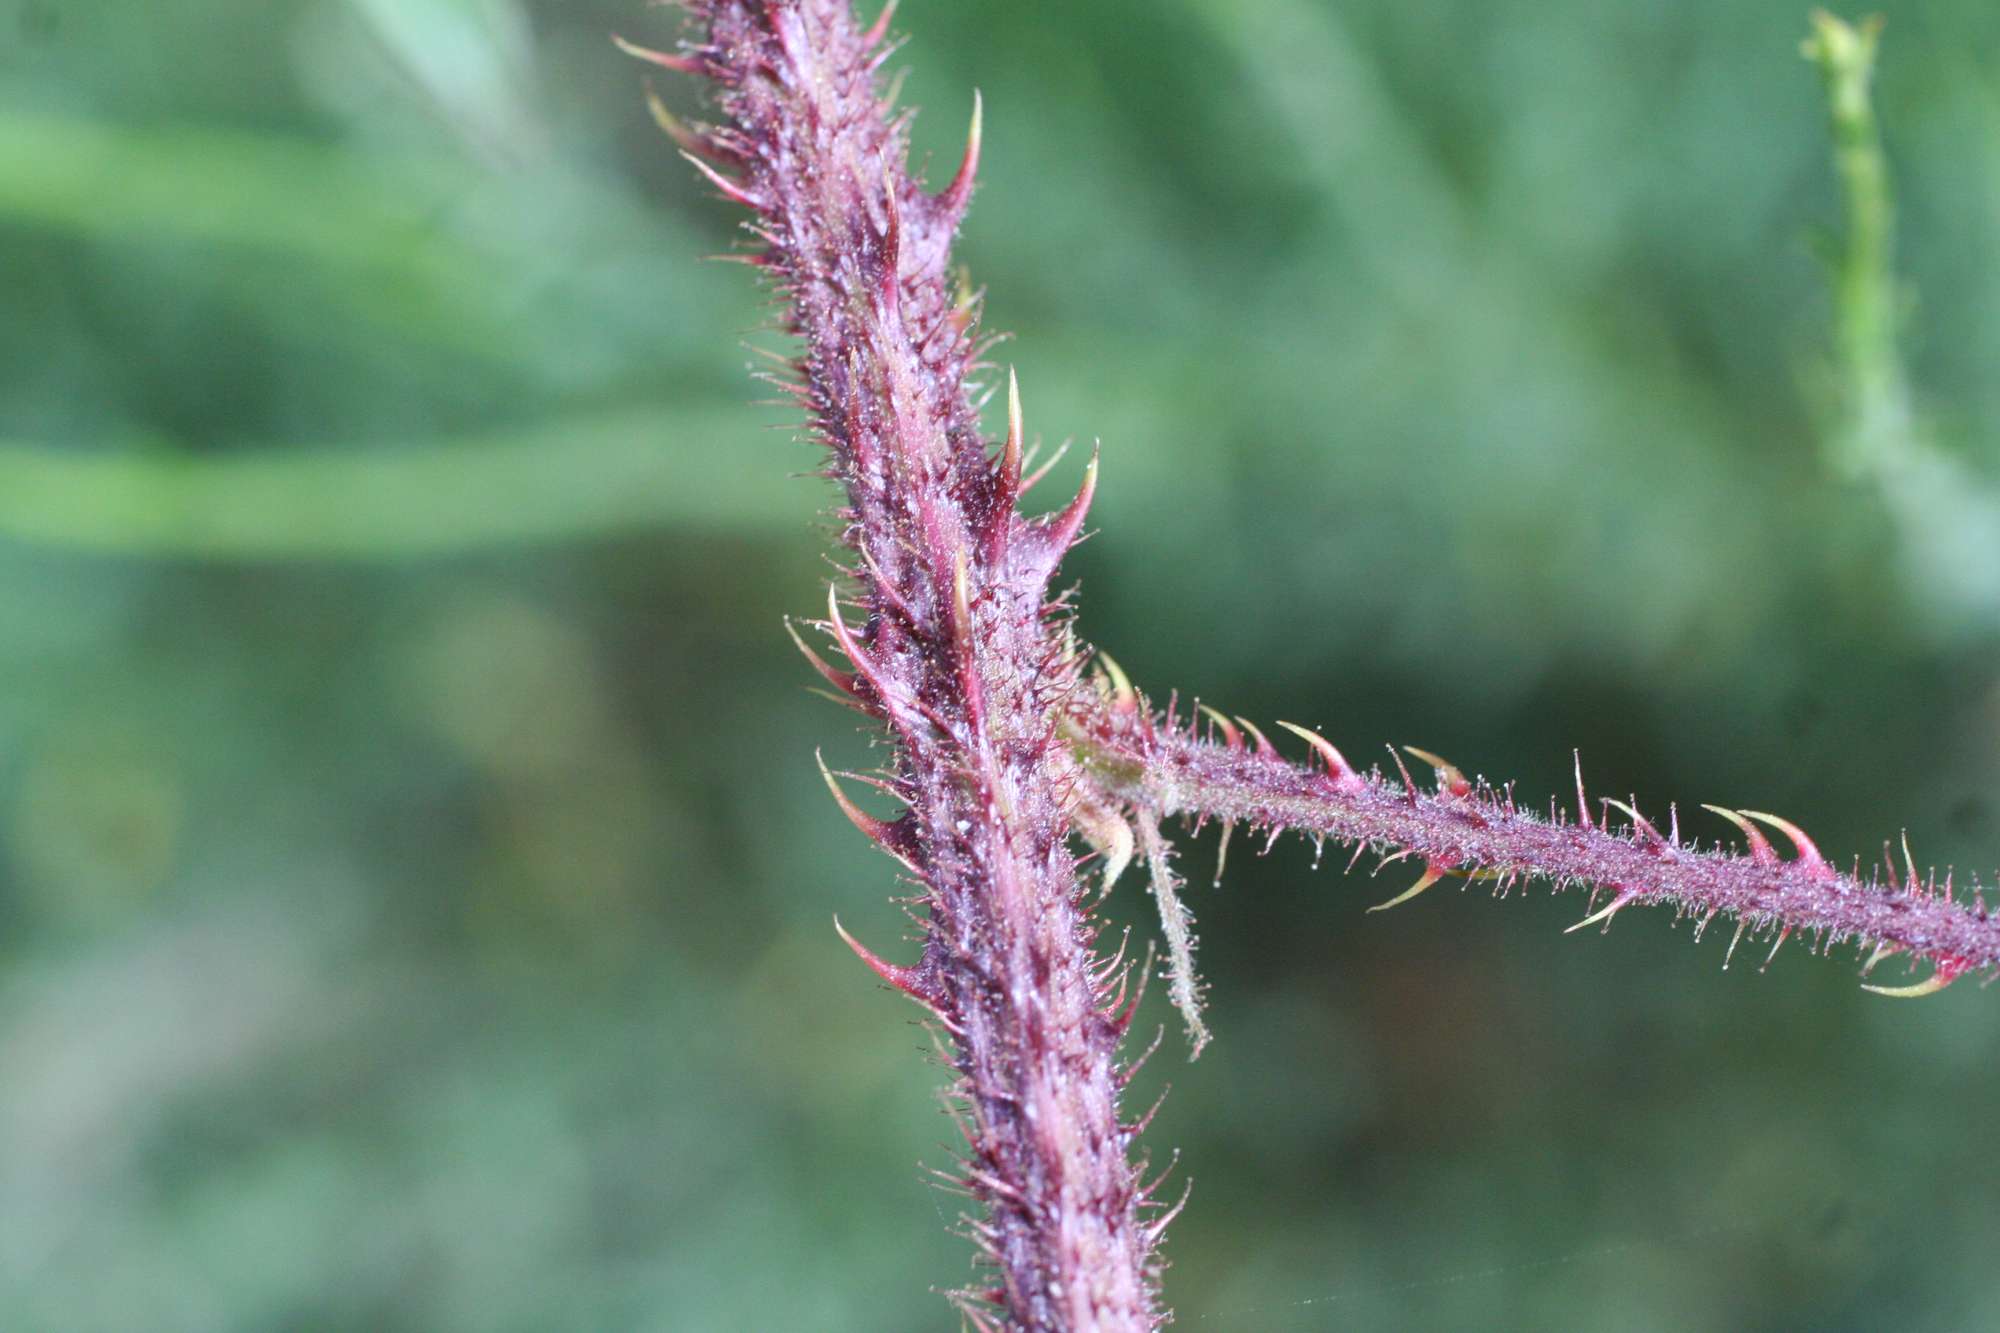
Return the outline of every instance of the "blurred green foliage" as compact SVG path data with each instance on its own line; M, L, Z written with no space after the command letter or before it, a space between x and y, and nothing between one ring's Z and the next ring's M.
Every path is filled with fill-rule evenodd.
M810 753L867 762L850 717L811 698L779 617L813 609L824 573L811 457L742 371L769 310L725 251L736 223L658 139L608 31L664 43L671 15L609 0L204 0L178 5L0 0L0 727L0 1327L46 1330L932 1329L968 1255L916 1161L944 1162L927 1037L838 945L830 913L892 950L891 873L828 807ZM1572 745L1602 792L1776 808L1846 854L1907 828L1921 856L1971 868L2000 858L2000 634L1990 545L1959 550L1963 588L1922 572L1907 515L1821 465L1828 301L1807 237L1839 222L1821 99L1793 2L1218 0L1008 6L911 2L904 13L920 149L950 162L975 85L988 104L985 182L963 245L1039 432L1104 439L1101 534L1079 553L1084 628L1148 686L1320 725L1350 753L1409 740L1540 794L1563 790ZM1167 1049L1140 1082L1175 1084L1149 1143L1185 1151L1197 1194L1169 1243L1171 1296L1190 1328L1969 1328L2000 1324L1997 1003L1968 984L1916 1006L1862 996L1851 965L1788 948L1764 975L1656 915L1565 940L1581 903L1441 894L1364 923L1365 889L1290 842L1194 895L1218 1041L1197 1066ZM1973 488L2000 475L2000 9L1971 0L1891 5L1878 86L1916 309L1908 364L1936 443ZM1186 857L1202 884L1212 831Z

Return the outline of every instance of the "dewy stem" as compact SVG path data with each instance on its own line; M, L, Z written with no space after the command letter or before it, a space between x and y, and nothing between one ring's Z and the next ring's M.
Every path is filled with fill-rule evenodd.
M1067 840L1073 830L1102 852L1107 880L1142 846L1163 912L1173 998L1202 1042L1191 925L1157 820L1175 813L1347 842L1422 867L1421 878L1380 908L1406 901L1450 874L1590 888L1593 908L1578 925L1607 924L1626 906L1663 902L1706 923L1727 915L1745 932L1860 946L1932 965L1928 979L1886 993L1928 994L1968 971L2000 971L2000 927L1978 899L1893 862L1869 880L1835 869L1796 825L1764 813L1715 809L1741 833L1748 853L1702 848L1618 801L1589 802L1579 770L1576 812L1541 817L1430 753L1408 750L1438 778L1421 789L1397 755L1397 779L1357 771L1324 736L1284 723L1317 753L1318 768L1288 764L1256 727L1210 712L1212 738L1150 710L1107 658L1100 689L1082 688L1065 598L1050 591L1059 561L1080 536L1098 476L1094 458L1074 500L1050 516L1023 518L1023 427L1018 388L1009 377L1006 437L982 438L970 380L982 367L975 314L950 277L950 246L970 198L983 132L977 99L963 159L943 190L928 193L907 171L907 123L878 86L887 18L861 30L845 0L685 0L697 33L677 54L626 47L641 59L711 80L722 122L688 126L656 104L657 119L722 195L750 210L756 248L739 256L768 274L803 349L782 385L804 408L843 496L840 539L854 558L845 604L835 586L822 628L847 661L844 670L799 641L814 668L893 742L893 760L874 782L906 807L892 819L864 811L827 772L839 808L918 882L924 949L915 963L893 963L848 940L876 975L925 1006L949 1036L967 1146L960 1184L986 1211L968 1222L998 1280L954 1297L978 1329L1132 1333L1162 1324L1154 1250L1178 1206L1160 1211L1126 1153L1139 1127L1121 1123L1119 1043L1133 1012L1122 955L1102 962ZM1829 20L1820 24L1856 228L1841 345L1883 415L1902 401L1887 256L1891 222L1865 86L1872 46ZM1763 829L1789 840L1791 859L1782 858Z
M707 76L716 88L721 124L688 127L661 111L662 123L723 195L753 211L754 255L785 300L787 327L804 345L786 387L806 409L844 498L841 537L854 556L848 614L836 596L823 627L849 662L843 671L807 650L817 670L892 738L895 758L879 782L908 808L893 820L866 813L827 775L844 812L920 881L925 944L916 964L896 965L854 946L878 975L927 1007L950 1036L967 1147L961 1184L986 1210L968 1221L998 1279L955 1298L976 1327L1137 1333L1162 1323L1153 1253L1170 1213L1157 1213L1126 1151L1135 1131L1119 1122L1125 965L1098 962L1068 843L1079 774L1057 727L1077 686L1064 603L1049 590L1060 557L1078 538L1095 482L1094 461L1075 500L1055 514L1029 521L1015 510L1023 486L1019 394L1011 392L1007 440L990 456L967 385L979 362L974 313L958 300L949 247L969 199L981 141L977 103L964 160L944 190L930 194L906 170L906 122L891 113L874 74L889 52L880 24L862 31L845 0L693 0L696 37L675 55L627 48L659 65Z
M1850 941L1869 953L1868 967L1895 955L1932 965L1930 976L1908 987L1869 987L1891 995L1929 994L1966 973L2000 971L2000 919L1989 915L1979 895L1919 872L1905 849L1901 866L1888 856L1869 879L1835 869L1806 834L1788 821L1764 813L1704 807L1743 836L1748 852L1703 848L1681 834L1677 815L1665 831L1620 800L1588 801L1579 765L1576 812L1543 816L1516 805L1511 789L1469 782L1458 769L1426 751L1407 751L1438 774L1428 790L1410 779L1400 757L1395 778L1356 771L1325 738L1295 727L1321 758L1318 769L1290 764L1261 738L1247 746L1238 727L1228 726L1220 743L1129 703L1123 708L1094 707L1074 718L1069 735L1098 798L1165 815L1178 814L1352 844L1423 868L1416 885L1376 908L1399 904L1450 875L1488 880L1501 889L1531 879L1588 890L1605 904L1578 924L1606 922L1627 906L1668 905L1705 925L1719 915L1737 922L1736 936L1766 934L1776 947L1794 934L1822 949ZM1763 830L1776 830L1791 846L1791 859L1782 858Z

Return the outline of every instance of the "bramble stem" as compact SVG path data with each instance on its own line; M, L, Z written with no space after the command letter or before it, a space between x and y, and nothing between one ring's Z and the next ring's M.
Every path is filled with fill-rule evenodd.
M890 48L856 24L846 0L700 0L689 5L700 35L679 54L631 52L714 81L722 125L667 125L719 192L754 212L755 256L786 300L788 328L804 345L788 388L806 409L844 495L842 540L852 552L853 627L836 599L824 625L852 669L813 664L894 740L894 759L882 782L908 809L894 820L878 819L835 791L846 815L921 881L926 936L921 960L903 967L854 946L878 975L929 1008L951 1038L968 1153L961 1184L986 1210L968 1223L997 1272L998 1285L955 1295L968 1320L981 1327L1138 1333L1160 1324L1153 1252L1170 1215L1145 1216L1151 1200L1126 1152L1133 1133L1118 1118L1125 968L1098 962L1068 842L1079 774L1057 727L1077 683L1063 605L1048 587L1062 555L1078 537L1094 486L1094 462L1075 501L1054 515L1028 521L1015 510L1023 484L1019 396L1011 392L1007 441L990 457L966 383L978 359L974 311L962 306L950 276L949 246L969 199L981 141L977 105L963 163L943 191L929 194L906 170L905 122L890 112L874 74Z
M1920 875L1913 862L1885 863L1870 880L1834 869L1802 831L1775 816L1707 807L1742 833L1750 851L1706 850L1681 836L1677 817L1666 834L1622 802L1586 803L1579 774L1579 812L1546 817L1516 806L1511 790L1471 783L1439 760L1436 789L1351 769L1324 740L1310 734L1327 765L1323 772L1293 765L1263 745L1246 748L1232 730L1220 744L1130 708L1095 711L1080 719L1073 738L1099 796L1160 813L1189 815L1358 845L1391 860L1409 859L1425 871L1418 887L1377 906L1395 905L1450 874L1492 879L1500 889L1531 879L1610 895L1608 905L1585 920L1606 922L1626 906L1666 905L1705 924L1719 915L1736 920L1739 934L1759 934L1810 939L1821 950L1849 940L1872 953L1870 963L1899 954L1933 964L1932 977L1909 988L1873 988L1889 994L1928 994L1966 972L2000 972L2000 918L1991 917L1976 892L1955 894L1951 879ZM1758 826L1776 829L1792 844L1793 859L1783 860ZM1612 809L1621 811L1622 829L1609 827Z

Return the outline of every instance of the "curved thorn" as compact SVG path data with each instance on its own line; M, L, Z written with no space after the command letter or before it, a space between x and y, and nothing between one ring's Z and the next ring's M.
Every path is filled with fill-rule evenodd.
M1137 694L1123 669L1109 654L1100 649L1095 652L1095 664L1101 668L1110 689L1110 704L1119 711L1126 711L1137 704Z
M828 588L828 630L861 679L866 680L879 697L886 697L886 691L873 662L855 639L845 622L838 604L838 588L830 582Z
M750 193L738 183L723 175L695 154L682 149L680 154L692 164L727 198L743 206L758 212L767 211L767 205L758 197Z
M1436 754L1417 747L1407 745L1402 748L1409 754L1431 765L1435 771L1442 788L1449 791L1454 797L1463 797L1471 792L1471 784L1459 768Z
M833 667L804 642L789 616L784 618L784 627L797 648L816 671L836 689L850 696L845 702L858 706L860 702L851 697L855 693L856 677Z
M1445 871L1434 864L1428 864L1421 878L1409 888L1390 899L1374 905L1366 909L1369 914L1390 909L1412 900L1444 877Z
M887 0L883 8L862 37L863 50L871 49L883 39L900 0Z
M1051 550L1059 555L1075 543L1090 508L1098 480L1101 445L1094 445L1091 459L1086 467L1080 487L1070 504L1048 521L1047 529L1052 539Z
M922 969L891 964L874 953L847 932L836 914L833 919L836 931L849 948L884 982L929 1008L939 1010L941 998L930 984Z
M961 213L970 197L979 162L983 134L983 100L979 91L975 88L973 110L964 151L960 165L952 180L938 197L939 202L950 214Z
M1319 733L1290 722L1279 720L1275 723L1306 741L1321 758L1334 782L1336 789L1349 794L1362 790L1365 784L1341 753Z
M886 602L906 623L914 626L920 623L919 618L909 604L897 591L866 546L859 548L858 556L874 578L872 591L878 600Z
M1885 959L1903 951L1900 946L1885 940L1879 942L1861 967L1861 974L1864 978L1869 975L1876 966Z
M1120 818L1111 836L1111 843L1106 849L1101 881L1101 893L1107 893L1133 860L1135 847L1132 833L1129 826Z
M1573 933L1595 923L1604 922L1608 925L1611 918L1631 901L1632 895L1620 891L1606 907L1588 916L1565 930L1564 933Z
M1134 858L1135 842L1133 832L1127 821L1111 808L1088 799L1079 802L1073 813L1074 827L1100 857L1102 866L1099 896L1106 895Z
M1833 879L1836 873L1826 862L1813 841L1796 825L1785 819L1765 812L1742 810L1740 813L1748 818L1759 821L1784 833L1793 844L1797 853L1797 862L1817 879Z
M1939 965L1932 976L1921 982L1899 987L1893 987L1864 984L1862 990L1891 998L1905 999L1910 998L1921 998L1941 991L1957 979L1960 970L1944 965Z
M1739 828L1746 837L1753 860L1760 866L1771 866L1779 863L1775 850L1761 832L1738 811L1703 803L1702 808L1723 817Z
M825 764L821 752L815 749L815 758L823 778L841 811L861 832L914 870L914 866L892 845L895 835L889 824L863 811L848 797L835 776Z
M640 46L616 34L611 34L611 41L626 55L649 62L678 73L701 75L706 72L702 62L695 58L667 53Z
M1261 730L1246 718L1238 715L1235 720L1253 737L1259 757L1278 758L1278 753Z
M1579 821L1586 830L1594 828L1593 819L1590 813L1580 761L1580 750L1573 750L1574 769L1579 811Z
M1915 866L1906 829L1901 834L1900 841L1908 876L1907 883L1907 891L1913 893L1920 882L1920 877Z
M1232 751L1241 751L1243 742L1241 731L1227 716L1216 709L1205 704L1197 703L1197 709L1208 716L1221 731L1226 747Z
M1639 831L1655 846L1665 846L1665 841L1654 826L1629 803L1610 798L1605 798L1605 804L1617 809L1628 817Z
M690 129L666 107L649 82L644 89L647 108L655 124L685 153L691 156L710 156L715 154L715 146Z

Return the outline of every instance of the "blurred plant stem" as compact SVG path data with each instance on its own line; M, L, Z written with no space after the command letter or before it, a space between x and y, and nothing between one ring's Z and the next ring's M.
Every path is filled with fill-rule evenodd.
M564 422L524 433L478 436L405 448L291 450L218 457L145 450L92 453L0 442L0 537L109 554L225 559L386 560L662 528L794 531L811 509L802 491L795 506L772 506L766 467L750 451L715 449L712 441L734 427L719 410L713 423L682 408L670 414L635 414Z
M370 162L339 147L297 137L186 123L137 127L69 116L13 111L0 116L0 214L32 224L92 235L138 235L260 246L322 263L390 269L413 281L462 282L477 276L476 256L456 252L437 236L436 199L411 190L412 181L462 180L465 169L435 157L394 163Z
M1835 163L1843 191L1845 234L1833 259L1834 345L1842 417L1827 443L1836 468L1849 477L1866 477L1904 463L1913 446L1913 416L1907 376L1897 345L1901 300L1893 268L1895 217L1893 195L1879 127L1870 94L1883 23L1879 15L1853 25L1820 9L1811 14L1813 33L1802 43L1802 53L1819 67L1825 82Z
M1879 15L1854 24L1816 9L1801 52L1824 76L1835 165L1843 192L1844 232L1832 256L1834 418L1824 432L1828 461L1841 477L1877 487L1897 531L1910 596L1951 622L1990 625L2000 618L2000 565L1991 556L2000 539L2000 496L1955 455L1939 447L1917 415L1898 341L1909 296L1894 274L1895 198L1871 93L1883 22Z

